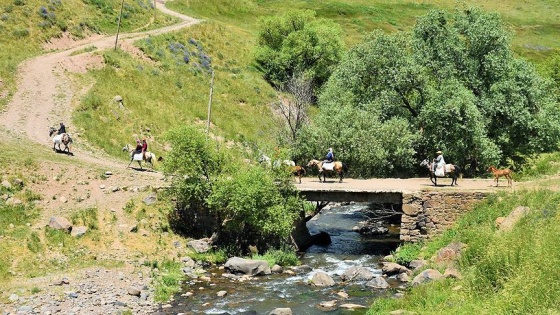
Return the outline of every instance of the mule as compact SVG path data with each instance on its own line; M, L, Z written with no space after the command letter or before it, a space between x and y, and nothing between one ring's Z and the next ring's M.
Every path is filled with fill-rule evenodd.
M56 135L52 138L53 142L53 151L61 152L65 152L70 155L73 155L71 151L71 146L73 142L72 138L71 138L70 134L66 133L61 133L63 134ZM52 127L49 127L49 137L51 137L57 132L56 128ZM61 144L63 144L65 149L61 149Z
M508 187L512 187L512 176L513 172L509 169L508 168L499 170L493 165L488 168L488 172L492 172L495 178L496 183L496 187L498 186L498 182L500 177L502 177L502 176L506 178L508 183Z
M456 185L458 185L457 181L458 175L461 171L461 169L459 166L451 164L446 164L445 167L446 172L444 177L451 177L452 181L451 182L451 186ZM424 159L420 164L420 166L426 166L429 172L430 179L434 186L437 186L437 178L441 176L435 176L433 165L434 167L434 163L429 161L428 159Z
M326 174L335 172L338 174L339 178L339 182L343 182L343 178L344 172L347 172L348 170L347 166L340 161L331 162L333 163L333 165L332 169L326 168L324 167L325 165L324 161L321 161L313 159L308 162L307 167L317 167L319 173L318 174L319 180L321 183L321 175L323 175L323 179L322 182L326 182Z
M140 169L143 169L141 162L142 161L143 161L147 164L149 164L151 169L153 170L154 166L154 162L156 159L156 157L154 153L147 151L146 151L142 157L142 159L135 159L135 148L128 144L126 144L122 149L123 152L129 152L131 158L129 164L127 165L127 169L133 161L137 161L140 167ZM137 153L140 154L142 153Z

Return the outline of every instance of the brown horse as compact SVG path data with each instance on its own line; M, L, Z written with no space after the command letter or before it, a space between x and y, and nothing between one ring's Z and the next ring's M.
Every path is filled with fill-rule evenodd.
M295 176L294 179L295 181L295 177L297 177L299 178L299 182L301 185L301 178L306 172L304 167L296 165L297 166L291 166L291 173Z
M502 177L502 176L506 178L508 182L508 187L512 186L512 176L513 172L509 169L503 169L499 170L494 166L493 165L488 168L488 172L492 172L495 178L496 182L496 187L498 186L498 182L500 177Z
M445 169L449 168L450 170L451 171L445 173L445 176L448 176L452 178L451 186L456 185L458 185L457 181L458 175L461 171L461 169L458 165L448 164L447 164ZM431 162L427 159L424 159L420 164L420 166L424 166L427 167L430 175L430 179L434 185L435 186L437 186L437 180L438 176L436 176L434 171L433 162Z
M321 174L323 175L323 179L322 182L325 182L326 177L326 173L336 172L339 176L340 179L339 182L343 182L343 173L348 171L347 167L342 162L338 161L333 162L334 164L332 169L328 169L323 167L324 161L321 161L313 159L307 164L307 167L317 167L317 168L319 172L318 176L321 183Z

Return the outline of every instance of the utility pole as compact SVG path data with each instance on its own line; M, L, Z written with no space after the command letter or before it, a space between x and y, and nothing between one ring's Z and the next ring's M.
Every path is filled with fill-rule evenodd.
M209 97L208 110L207 130L207 137L209 133L210 124L211 108L213 89L214 76L214 72L212 69L212 74L211 81Z
M122 0L121 3L120 12L118 21L118 25L117 30L115 44L114 50L116 51L117 47L117 44L119 35L120 27L122 16L123 7L124 3L124 0Z

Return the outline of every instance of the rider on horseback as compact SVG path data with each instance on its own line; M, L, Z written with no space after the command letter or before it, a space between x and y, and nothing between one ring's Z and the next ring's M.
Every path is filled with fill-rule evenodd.
M141 149L143 156L144 161L146 158L146 152L148 147L147 143L146 138L143 138L142 143Z
M328 152L325 158L325 163L330 163L334 161L334 156L333 149L331 148L329 148Z
M60 135L64 133L66 133L65 125L61 122L60 123L60 128L58 129L58 133L56 134Z
M443 171L445 172L445 161L441 150L439 150L435 153L438 154L438 155L434 161L433 170L435 172L437 168L442 167L443 167Z

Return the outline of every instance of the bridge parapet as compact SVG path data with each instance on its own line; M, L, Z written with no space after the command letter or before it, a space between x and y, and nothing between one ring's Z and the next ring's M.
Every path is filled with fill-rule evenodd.
M460 216L472 209L475 204L479 202L487 196L490 192L456 192L434 191L423 191L418 193L403 194L402 207L403 214L401 218L400 239L403 241L415 242L427 239L448 229L455 223Z
M335 189L300 188L300 194L309 201L352 202L362 202L398 205L397 209L402 209L400 232L400 240L408 242L416 242L424 240L441 233L452 226L458 218L471 209L478 202L485 198L492 191L462 191L436 190L432 191L424 190L415 191L379 190Z

